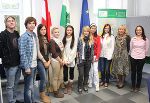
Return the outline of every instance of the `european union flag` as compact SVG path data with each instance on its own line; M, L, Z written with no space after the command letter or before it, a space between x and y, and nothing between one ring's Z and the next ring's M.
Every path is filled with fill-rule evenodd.
M80 28L80 32L79 36L80 36L82 32L82 28L85 26L89 26L90 25L89 12L88 8L88 4L87 0L83 0L82 5L82 11L81 15Z

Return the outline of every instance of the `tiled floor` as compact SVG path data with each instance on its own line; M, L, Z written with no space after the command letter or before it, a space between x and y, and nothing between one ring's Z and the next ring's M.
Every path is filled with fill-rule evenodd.
M130 92L130 79L127 78L126 82L126 86L122 89L120 89L116 88L115 83L116 82L111 82L111 83L108 88L100 87L100 91L99 92L95 92L94 86L93 88L89 88L89 92L87 93L83 92L83 94L78 94L77 89L77 83L74 84L74 86L73 93L70 95L65 95L65 97L61 99L60 99L53 97L53 94L49 94L52 101L52 103L149 103L148 99L148 95L146 79L149 75L144 73L141 87L141 91L137 93ZM18 90L19 88L19 93L18 91L19 96L18 98L23 100L23 84L20 84ZM39 96L38 89L35 85L35 96L37 100L38 102L39 100ZM6 92L4 88L3 87L3 91L4 103L7 103L6 94Z

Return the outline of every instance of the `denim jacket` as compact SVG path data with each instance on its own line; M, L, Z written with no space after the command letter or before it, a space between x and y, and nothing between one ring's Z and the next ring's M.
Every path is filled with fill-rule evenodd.
M81 39L79 37L77 48L77 54L78 52L77 56L78 54L77 58L78 56L77 60L77 64L79 64L83 62L82 57L83 52L82 54L83 50L83 43ZM88 60L92 62L94 55L94 44L93 44L90 46L91 50L91 54L89 59Z
M40 52L39 47L39 42L37 37L35 33L31 34L28 32L24 32L26 33L22 34L18 41L19 46L20 60L20 67L23 69L27 69L31 68L31 66L33 55L33 39L32 38L34 37L36 41L37 50L38 54L37 52L38 55L37 55L39 59L41 59L44 63L45 61L43 57Z

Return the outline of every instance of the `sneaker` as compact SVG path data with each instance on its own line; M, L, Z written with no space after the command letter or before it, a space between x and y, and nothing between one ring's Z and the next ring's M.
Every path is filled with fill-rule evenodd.
M89 83L88 86L90 88L92 88L92 83Z
M96 92L100 91L99 90L99 85L97 85L96 88Z

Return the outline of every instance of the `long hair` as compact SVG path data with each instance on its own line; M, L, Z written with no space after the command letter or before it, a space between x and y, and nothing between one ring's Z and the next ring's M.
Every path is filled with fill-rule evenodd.
M84 26L82 30L82 33L80 39L81 37L82 42L84 42L84 37L85 37L84 33L85 31L89 32L89 45L92 45L93 43L93 37L90 31L90 27L88 26Z
M105 27L107 27L108 25L109 29L109 33L108 31L110 37L111 35L111 28L110 24L105 24L103 28L102 37L102 39L105 34Z
M144 41L145 40L146 42L146 37L144 29L141 25L138 25L135 29L135 34L137 35L136 31L139 26L142 30L142 35L141 35Z
M74 45L75 39L74 34L74 30L73 26L69 25L65 28L65 34L63 38L63 43L65 48L66 44L66 40L67 34L67 28L71 28L72 30L72 35L71 33L72 39L70 47L72 49Z
M97 27L95 23L92 23L90 26L90 30L92 27L96 27L96 30L94 34L94 37L97 37Z
M41 24L39 24L37 28L37 34L39 41L40 49L43 45L42 37L44 36L40 33L41 28L44 27L46 28L46 32L47 30L47 29L45 25ZM45 33L44 38L45 36L48 42L47 31L46 34Z

